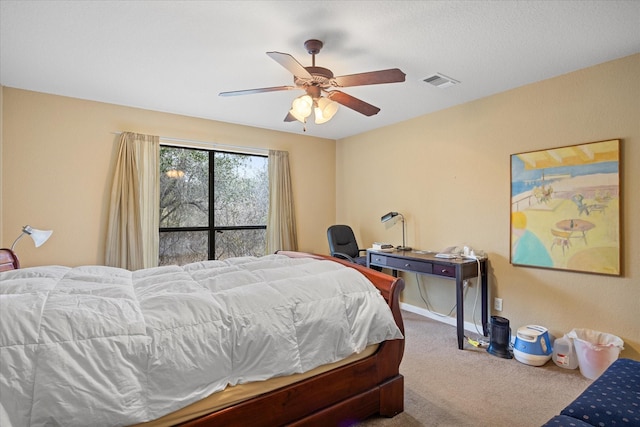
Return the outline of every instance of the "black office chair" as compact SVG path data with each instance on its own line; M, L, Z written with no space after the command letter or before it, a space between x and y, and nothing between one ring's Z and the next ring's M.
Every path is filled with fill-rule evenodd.
M361 256L360 253L366 253L366 249L359 249L353 230L347 225L334 225L328 228L327 233L328 240L331 256L347 260L354 263L366 266L366 256Z

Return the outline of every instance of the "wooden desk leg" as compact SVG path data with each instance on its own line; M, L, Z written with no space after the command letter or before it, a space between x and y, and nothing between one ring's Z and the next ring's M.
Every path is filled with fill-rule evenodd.
M462 350L463 349L464 331L464 309L463 280L461 279L462 273L460 268L458 266L458 271L456 275L456 298L457 310L456 308L457 320L456 322L457 326L457 334L458 348Z
M482 322L483 334L486 338L488 335L488 279L487 264L486 260L480 263L482 269L481 276L481 295L482 299L481 303L482 307Z

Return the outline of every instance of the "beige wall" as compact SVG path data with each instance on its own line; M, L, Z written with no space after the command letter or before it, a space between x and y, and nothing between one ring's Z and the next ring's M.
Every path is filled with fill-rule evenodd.
M3 199L2 194L4 173L3 172L3 161L2 161L4 157L3 152L3 134L4 136L3 127L3 98L4 100L2 87L0 85L0 247L5 247L1 243L4 241L3 236L3 231L2 227L4 210L3 207Z
M371 132L340 140L337 146L337 221L353 224L362 247L376 241L401 242L401 225L386 229L380 222L380 216L391 210L402 212L407 218L407 245L433 251L454 244L465 244L488 251L490 263L490 293L503 299L504 310L498 314L508 318L513 332L522 325L541 324L557 335L577 327L595 329L620 336L626 343L625 356L640 359L640 195L636 188L640 180L640 54L519 88ZM510 155L515 153L604 140L622 139L621 179L623 188L622 227L623 275L617 277L518 267L509 264L510 238ZM451 281L422 277L421 282L431 303L437 311L448 313L456 301ZM423 309L426 305L419 294L416 275L404 275L408 286L403 295L404 302ZM467 294L466 320L471 322L476 288L474 284Z
M102 263L107 210L117 136L113 132L125 130L179 138L289 150L291 157L301 250L327 253L326 228L334 222L351 223L363 248L378 240L401 243L401 227L386 228L380 222L380 216L393 209L406 214L408 244L418 248L436 250L451 244L467 244L489 252L491 294L504 299L503 317L510 318L512 329L534 322L548 327L556 335L578 326L613 333L626 340L623 355L640 360L640 219L640 196L633 189L640 177L640 105L640 54L489 97L337 142L205 120L4 88L1 95L2 114L0 224L0 246L9 246L24 224L56 230L50 241L36 250L30 241L21 242L17 249L24 265ZM623 231L623 275L616 277L517 267L509 265L510 154L615 138L622 139ZM450 281L421 277L434 310L448 313L456 299ZM408 286L402 296L405 303L424 308L414 276L405 276ZM474 283L467 296L467 321L473 321Z
M118 137L114 132L125 131L154 134L167 137L289 151L292 174L300 250L327 253L326 229L335 219L335 141L272 131L206 120L20 90L4 87L2 91L3 108L2 151L2 177L0 247L9 246L25 224L38 228L55 230L47 244L36 249L30 239L21 241L16 249L23 265L55 264L74 265L103 263L109 199Z

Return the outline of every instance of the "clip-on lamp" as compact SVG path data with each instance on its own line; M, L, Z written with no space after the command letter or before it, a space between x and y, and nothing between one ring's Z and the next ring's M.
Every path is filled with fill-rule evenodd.
M16 238L11 247L11 252L13 250L19 240L26 235L28 235L34 240L35 247L39 247L47 241L53 232L52 230L38 230L27 225L22 228L22 233Z

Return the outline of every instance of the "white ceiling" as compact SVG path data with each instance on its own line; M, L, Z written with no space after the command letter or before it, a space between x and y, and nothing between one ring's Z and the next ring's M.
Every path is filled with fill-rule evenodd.
M0 84L11 87L303 134L301 122L283 122L292 101L302 91L283 91L231 97L218 97L219 92L293 84L292 74L265 54L268 50L292 54L303 66L311 66L311 57L302 46L305 40L315 38L325 42L322 51L316 57L316 65L331 69L338 76L398 67L406 74L406 82L346 88L342 90L382 109L378 114L369 118L343 106L332 120L324 125L307 124L306 135L339 139L607 61L640 52L640 1L217 1L26 1L0 0ZM439 72L462 82L456 86L440 90L423 82L424 77Z

